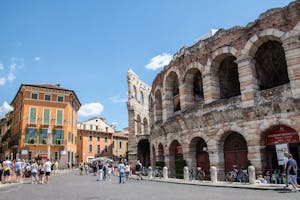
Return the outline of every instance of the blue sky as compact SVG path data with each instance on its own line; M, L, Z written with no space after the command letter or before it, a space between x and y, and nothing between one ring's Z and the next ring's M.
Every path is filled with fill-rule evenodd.
M9 0L1 0L0 5L0 118L7 110L8 106L22 83L42 83L61 84L61 86L75 91L85 109L80 112L79 121L85 120L96 115L104 117L109 124L116 123L118 131L128 126L128 118L126 105L127 93L127 81L126 76L128 68L132 68L149 86L156 74L160 72L163 63L167 63L171 56L183 46L190 46L211 29L228 28L238 25L244 26L249 22L254 21L263 12L271 8L286 6L291 0L211 0L207 1L193 0L163 0L159 1L123 0L90 0L86 1L72 0L50 0L46 1L30 0L25 1ZM153 68L148 70L147 65Z

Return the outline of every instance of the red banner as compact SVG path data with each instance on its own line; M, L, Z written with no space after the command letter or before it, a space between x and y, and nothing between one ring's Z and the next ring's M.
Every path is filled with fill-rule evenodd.
M299 136L297 132L293 129L285 126L279 126L270 131L268 135L266 137L266 145L283 144L294 143L298 143L299 141Z

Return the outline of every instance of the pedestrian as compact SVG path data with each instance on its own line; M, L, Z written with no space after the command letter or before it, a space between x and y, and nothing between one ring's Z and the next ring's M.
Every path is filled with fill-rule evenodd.
M45 183L48 183L49 181L49 177L51 173L51 168L52 164L48 158L47 160L44 165L45 165L46 179Z
M82 160L81 161L79 164L80 174L81 175L83 175L83 170L84 164Z
M143 168L141 162L138 160L137 159L135 172L138 177L139 177L139 180L143 179L142 178L141 174L142 176L142 170Z
M31 169L31 179L32 177L31 183L33 184L37 184L37 180L38 182L37 177L37 171L38 167L35 160L33 160L31 166L30 165Z
M45 172L43 160L42 162L41 160L38 166L39 176L39 183L42 184L44 183Z
M118 166L119 176L119 184L123 183L124 185L125 181L125 166L123 162L121 161Z
M103 166L103 179L105 182L107 175L107 166L106 162Z
M284 169L283 174L282 173L283 179L284 177L286 181L285 184L284 189L288 189L289 187L287 173L287 165L289 153L288 151L285 151L284 154L283 162L284 160L284 167L283 165Z
M21 159L17 159L17 163L16 161L15 166L16 181L18 184L20 181L20 179L22 174L23 162L22 163Z
M109 162L107 168L107 177L109 181L110 183L111 181L111 176L113 168L111 162Z
M126 162L125 169L125 173L126 181L130 180L129 179L130 173L130 165L127 163Z
M101 181L103 177L103 165L102 161L99 160L98 163L98 172L97 176L98 174L97 181Z
M6 159L3 163L3 167L4 179L4 183L8 183L6 182L10 183L11 173L11 162L7 156Z
M84 162L84 167L86 175L88 175L89 166L87 162Z
M58 174L58 170L59 166L57 159L54 163L53 167L54 171L54 174Z
M292 185L293 189L290 191L294 192L298 192L297 177L298 166L296 161L293 158L292 154L289 154L288 158L289 158L288 162L287 163L287 169L286 173L288 178L288 183Z

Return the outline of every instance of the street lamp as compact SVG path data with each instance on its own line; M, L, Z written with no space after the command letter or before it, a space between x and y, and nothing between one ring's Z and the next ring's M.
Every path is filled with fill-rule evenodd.
M48 159L50 159L51 151L50 153L52 142L52 130L50 125L47 132L47 155Z

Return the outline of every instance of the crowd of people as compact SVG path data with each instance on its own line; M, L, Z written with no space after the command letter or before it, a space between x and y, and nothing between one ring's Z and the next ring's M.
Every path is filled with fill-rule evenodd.
M58 163L56 160L53 164L49 159L45 160L37 159L29 160L25 161L18 158L17 160L11 160L7 157L5 160L0 162L0 184L3 183L3 184L8 183L16 182L18 183L22 181L20 180L31 180L31 183L34 184L40 183L41 184L48 183L51 172L53 169L53 173L57 173L58 167ZM14 180L11 180L13 176Z

